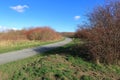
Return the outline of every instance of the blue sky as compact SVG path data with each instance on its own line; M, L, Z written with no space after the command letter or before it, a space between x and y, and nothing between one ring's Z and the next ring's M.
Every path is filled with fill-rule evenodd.
M104 4L105 1L103 0L0 0L0 29L8 29L12 28L17 29L27 28L37 26L49 26L55 30L61 32L74 32L76 29L78 24L82 24L84 20L85 21L86 21L86 17L85 16L88 12L92 11L95 6Z

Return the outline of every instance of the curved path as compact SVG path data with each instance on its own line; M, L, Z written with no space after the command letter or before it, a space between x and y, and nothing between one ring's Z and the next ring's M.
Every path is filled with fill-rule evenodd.
M50 44L37 47L33 48L25 49L17 51L5 53L4 54L0 54L0 64L3 64L14 61L21 59L23 59L34 55L39 54L43 52L45 52L52 49L62 46L66 44L67 44L73 40L69 38L67 38L63 41L59 42Z

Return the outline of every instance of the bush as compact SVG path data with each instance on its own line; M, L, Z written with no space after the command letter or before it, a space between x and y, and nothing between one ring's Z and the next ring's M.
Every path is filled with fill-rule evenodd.
M29 29L19 30L9 30L4 32L0 32L0 40L39 40L44 41L53 40L57 40L61 38L61 35L60 34L56 32L52 29L48 27L38 27L36 28Z
M76 37L74 38L80 38L84 40L87 40L87 36L89 35L88 31L89 33L89 28L81 28L77 30L74 36Z
M36 27L38 28L33 28L26 31L25 33L28 39L31 40L39 40L43 41L52 40L56 40L61 38L61 36L52 29L48 27Z
M76 35L77 37L86 39L88 42L88 44L87 44L89 48L90 54L91 56L92 54L93 61L99 64L99 63L116 64L120 65L120 2L119 0L115 0L115 1L110 2L105 5L106 6L101 6L97 7L94 11L87 16L90 24L88 25L90 26L84 29L81 29L79 28L76 33Z
M60 34L65 37L68 37L73 38L75 33L73 32L61 32Z
M0 40L27 40L26 36L24 34L24 30L8 30L10 31L2 32L0 34Z

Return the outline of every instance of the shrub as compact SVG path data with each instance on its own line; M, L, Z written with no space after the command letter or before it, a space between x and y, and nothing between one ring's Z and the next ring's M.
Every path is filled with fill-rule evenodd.
M73 32L61 32L60 34L63 36L73 38L75 33Z
M39 40L43 41L52 40L56 40L61 38L61 36L52 29L48 27L36 27L38 28L33 28L26 31L25 33L28 39L31 40Z
M77 37L86 39L88 42L88 44L87 44L89 48L90 54L91 56L92 54L93 61L99 64L99 63L116 64L120 65L120 2L119 0L115 0L115 1L110 2L103 6L101 6L97 7L94 11L87 16L88 18L89 23L90 23L88 28L84 29L81 29L79 28L76 33Z
M74 36L76 37L74 38L80 38L84 40L87 40L87 37L89 33L87 32L89 32L89 28L79 28L76 32Z
M8 30L10 31L2 32L0 34L0 40L26 40L27 39L25 35L24 34L24 30Z
M35 28L22 30L10 30L3 32L0 33L0 40L39 40L44 41L53 40L57 40L61 38L61 35L60 34L56 32L52 29L48 27L39 27Z

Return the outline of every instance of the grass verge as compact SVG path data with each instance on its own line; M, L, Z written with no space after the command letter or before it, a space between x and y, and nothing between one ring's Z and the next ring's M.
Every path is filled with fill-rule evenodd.
M95 64L88 61L82 60L84 59L77 55L75 55L76 53L75 51L74 53L73 46L78 43L75 43L71 42L71 43L65 46L49 51L43 54L37 55L36 55L32 57L17 61L2 65L0 65L0 79L5 80L116 80L120 79L120 67L118 66L113 66L115 65L110 66L100 65Z
M28 41L30 40L21 41L17 40L19 41L0 41L0 54L3 53L10 52L11 51L22 50L22 49L35 47L47 44L58 42L64 40L64 38L63 38L59 40L49 41L44 42L42 41Z

